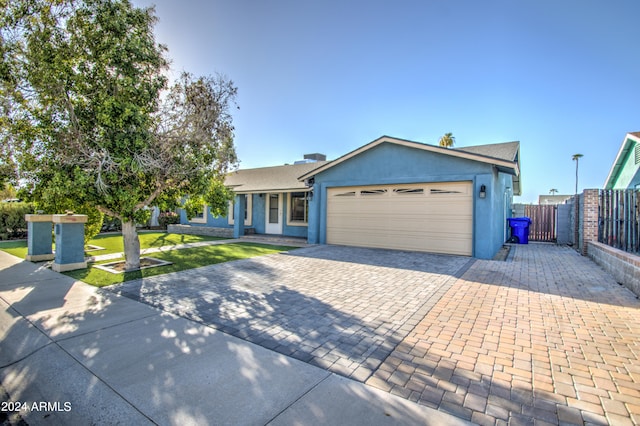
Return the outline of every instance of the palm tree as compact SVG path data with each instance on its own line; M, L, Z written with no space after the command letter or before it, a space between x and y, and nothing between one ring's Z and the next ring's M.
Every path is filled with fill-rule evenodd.
M552 188L554 189L550 189L549 193L552 195L554 195L558 193L559 192L558 189Z
M581 154L577 153L572 156L572 160L576 161L575 183L575 194L579 193L578 192L578 167L579 159L584 156Z
M440 138L439 142L439 146L448 148L453 147L453 146L455 142L455 138L452 133L446 133Z

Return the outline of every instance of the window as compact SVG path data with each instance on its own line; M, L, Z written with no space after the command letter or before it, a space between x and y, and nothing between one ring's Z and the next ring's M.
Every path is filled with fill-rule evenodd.
M392 190L397 194L407 194L411 195L420 194L424 194L424 189L422 188L399 188Z
M288 218L287 225L300 226L308 224L309 195L309 192L294 192L288 194Z
M635 165L640 164L640 144L636 144L634 152L635 156Z
M434 189L431 189L430 192L432 194L462 194L462 192L453 190Z
M244 221L245 226L250 226L252 222L252 194L243 194L246 200L245 204ZM235 221L235 215L234 202L229 202L228 224L233 225Z
M208 206L204 205L202 209L202 210L197 211L194 216L190 219L190 222L195 223L205 223L207 222L207 218L206 218L208 210Z
M386 189L373 189L369 190L361 190L360 192L361 196L381 195L383 195L388 192L387 191Z
M280 221L279 212L280 214L280 208L279 204L280 200L280 194L269 194L268 199L268 223L273 224L278 224Z

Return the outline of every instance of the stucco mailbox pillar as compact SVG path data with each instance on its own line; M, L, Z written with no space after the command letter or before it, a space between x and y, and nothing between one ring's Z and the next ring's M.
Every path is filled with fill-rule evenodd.
M64 214L66 215L52 215L53 220L56 248L54 262L51 268L57 272L61 272L86 268L87 264L84 257L84 225L87 221L87 215Z
M42 214L28 214L24 216L28 227L28 252L25 260L36 262L50 260L54 259L54 255L52 249L52 215Z

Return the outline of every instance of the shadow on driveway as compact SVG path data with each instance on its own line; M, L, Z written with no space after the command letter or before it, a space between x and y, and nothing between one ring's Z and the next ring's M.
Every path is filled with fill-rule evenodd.
M361 381L365 381L448 288L456 275L461 274L474 261L468 258L420 253L332 246L315 246L285 253L243 260L133 281L108 288L109 290L204 324L278 352Z

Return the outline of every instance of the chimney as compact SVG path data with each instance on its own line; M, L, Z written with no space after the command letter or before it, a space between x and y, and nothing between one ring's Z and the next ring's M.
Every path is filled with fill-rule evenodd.
M320 161L326 161L326 155L318 153L314 153L310 154L305 154L304 157L305 160Z

